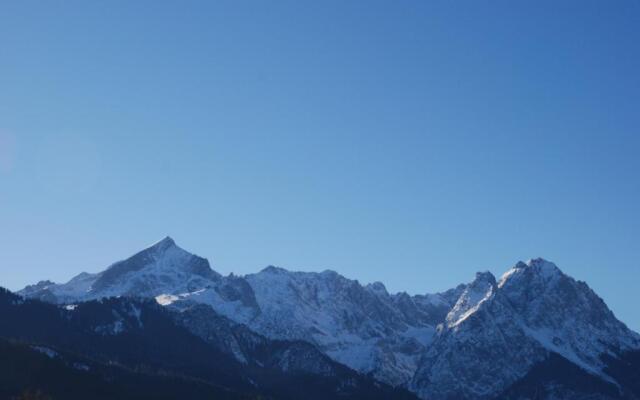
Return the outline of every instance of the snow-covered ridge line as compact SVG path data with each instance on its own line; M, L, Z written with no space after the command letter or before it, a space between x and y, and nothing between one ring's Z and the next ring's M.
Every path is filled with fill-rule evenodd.
M640 337L618 321L600 298L585 284L567 276L554 264L540 258L518 263L497 279L489 272L479 272L472 282L441 293L410 296L403 292L390 294L380 281L364 285L330 270L319 272L301 272L270 266L256 273L239 276L231 274L224 277L212 270L207 260L183 250L169 237L96 274L83 273L64 284L41 282L23 289L21 295L56 303L67 304L113 296L147 297L175 310L189 310L196 306L208 306L217 313L268 338L306 341L312 343L334 360L393 385L408 385L421 396L437 399L464 392L473 398L503 389L551 352L558 353L582 368L606 380L600 358L602 354L616 355L621 351L640 348ZM493 352L505 363L492 365L481 359L467 360L470 342L480 354ZM451 370L471 371L465 386L465 374L449 383ZM519 345L513 346L497 339L501 337ZM446 393L439 388L448 387L458 392Z

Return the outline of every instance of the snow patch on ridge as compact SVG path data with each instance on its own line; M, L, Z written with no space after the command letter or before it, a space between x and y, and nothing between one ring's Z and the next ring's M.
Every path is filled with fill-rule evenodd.
M34 346L36 345L30 347L41 353L46 355L47 357L52 358L58 357L59 354L55 351L47 347L43 346Z
M476 312L483 303L491 298L496 288L496 283L495 278L489 271L476 274L476 278L464 291L452 309L447 316L446 321L449 328L454 327L465 321L468 317Z
M162 306L166 306L170 305L176 301L180 299L180 297L175 295L166 294L162 294L155 297L156 302Z

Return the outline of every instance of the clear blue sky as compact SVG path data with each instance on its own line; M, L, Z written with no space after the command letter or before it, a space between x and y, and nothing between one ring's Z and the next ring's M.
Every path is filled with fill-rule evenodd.
M554 261L566 272L589 283L630 327L640 329L636 298L640 277L640 2L636 1L473 1L197 2L43 2L13 1L0 4L0 284L15 290L40 279L65 281L80 271L96 271L169 234L183 247L209 258L217 271L244 274L271 264L302 270L334 269L361 282L383 281L391 291L434 292L471 280L475 271L489 269L499 275L518 260L541 256Z

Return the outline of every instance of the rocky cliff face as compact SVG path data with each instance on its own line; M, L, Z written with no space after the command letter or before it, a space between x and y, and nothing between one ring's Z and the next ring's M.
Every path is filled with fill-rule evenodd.
M411 383L412 390L424 398L435 399L459 398L464 399L492 398L524 377L532 368L548 359L552 354L560 356L601 381L615 383L615 379L607 373L603 356L619 357L640 346L639 336L617 320L601 299L585 284L565 275L554 264L537 258L526 263L521 262L505 273L498 283L489 273L478 274L475 281L470 284L446 318L446 322L439 326L438 336L425 355Z

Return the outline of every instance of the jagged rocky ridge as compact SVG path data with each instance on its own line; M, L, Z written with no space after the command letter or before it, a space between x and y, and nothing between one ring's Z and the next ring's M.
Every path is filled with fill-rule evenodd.
M147 249L96 274L80 274L67 283L58 285L50 282L40 282L21 291L22 295L60 304L77 302L113 296L155 297L160 304L182 309L198 304L208 305L220 314L249 327L256 332L273 339L299 340L310 341L335 360L363 373L370 373L381 381L395 385L405 384L412 376L420 357L433 336L437 323L443 319L460 289L437 295L411 296L404 294L390 295L381 283L363 286L332 271L317 273L290 272L280 268L268 267L258 273L240 277L233 276L223 277L210 269L208 262L179 248L171 238L166 238Z
M48 376L33 377L40 373L39 366L17 373L0 361L0 371L8 370L8 387L15 386L14 381L30 381L37 389L45 389L47 394L58 394L59 398L110 398L279 399L299 399L366 398L379 399L396 398L410 400L416 398L404 390L381 384L333 361L307 342L271 341L212 313L203 314L208 317L203 330L194 329L193 325L185 324L192 316L161 307L153 299L111 298L83 302L73 306L61 306L22 298L0 288L0 315L4 318L0 328L0 349L2 340L32 348L59 362L53 372L62 376L77 375L81 382L73 386L74 391L59 392L61 388ZM229 350L229 340L234 340L246 360L240 363ZM93 380L101 389L92 390L83 379ZM168 389L166 394L150 386L153 382ZM113 393L105 390L117 388L121 389ZM1 394L6 387L0 387Z
M475 281L467 287L439 329L436 339L425 355L411 383L411 388L423 398L491 398L517 382L537 365L546 361L551 354L557 354L589 374L613 386L619 385L607 371L607 363L601 358L605 355L617 358L640 347L640 337L618 321L604 303L585 283L576 281L562 273L554 264L537 258L527 263L519 263L503 275L499 282L488 272L477 274Z
M66 304L112 296L131 296L152 297L160 304L179 312L183 319L199 336L217 335L227 341L228 352L239 362L247 362L247 357L234 335L215 333L221 324L213 321L222 316L248 335L258 334L271 340L304 341L311 343L332 359L386 383L409 388L424 399L474 399L493 398L513 387L523 388L532 371L557 355L618 394L628 396L629 389L611 373L611 365L640 349L640 337L618 321L604 303L588 286L565 275L552 263L539 259L517 264L497 281L490 272L479 273L473 282L439 294L411 296L405 293L389 294L381 282L363 286L332 271L317 273L291 272L277 267L268 267L256 274L224 277L212 270L206 260L180 249L171 238L167 238L98 274L81 274L65 284L42 282L20 291L22 295L55 303ZM518 393L511 391L510 396L517 399Z

